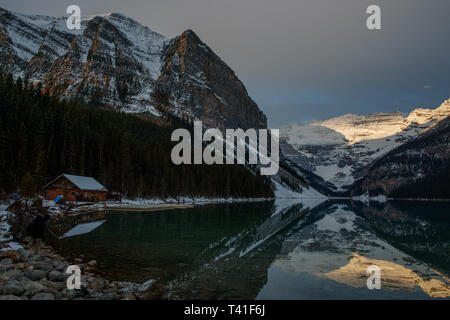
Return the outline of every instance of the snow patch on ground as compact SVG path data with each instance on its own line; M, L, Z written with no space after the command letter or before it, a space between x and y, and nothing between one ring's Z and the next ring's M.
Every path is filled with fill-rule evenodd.
M10 227L6 219L8 213L6 210L8 206L8 205L1 204L0 207L0 243L5 244L6 246L2 248L0 246L0 251L4 251L17 250L21 248L22 248L22 246L16 242L12 241L12 237L10 236L5 236L9 233Z
M12 238L10 237L6 237L6 235L9 231L10 228L9 225L6 220L7 212L6 210L7 206L8 205L0 205L0 242L9 240Z

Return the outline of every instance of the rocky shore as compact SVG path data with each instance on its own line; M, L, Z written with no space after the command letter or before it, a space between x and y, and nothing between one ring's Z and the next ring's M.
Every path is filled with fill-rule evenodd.
M0 300L128 300L153 299L157 293L155 280L150 280L142 284L127 282L121 282L111 281L95 275L96 261L92 261L85 263L80 259L72 263L66 260L60 255L52 251L52 247L44 246L40 255L35 255L23 248L16 251L9 251L0 257ZM67 288L67 278L71 275L66 273L67 266L77 264L81 271L81 288L77 290Z
M159 281L151 279L143 283L114 281L103 278L96 270L96 261L83 261L83 257L64 257L54 251L51 246L43 246L40 255L36 255L24 248L26 226L35 214L49 214L51 218L47 229L52 236L63 235L70 229L80 224L104 219L104 211L100 204L72 206L65 213L60 206L44 200L35 202L30 206L26 206L21 202L0 204L0 300L118 300L159 299L174 299L171 287ZM193 207L191 203L161 203L156 200L144 200L136 201L126 200L121 203L108 203L109 210L134 210L143 211L166 210L174 208ZM67 288L67 279L71 274L66 273L67 267L71 265L77 265L81 271L81 288L77 290L71 290ZM196 204L217 203L221 202L262 201L266 199L196 199Z

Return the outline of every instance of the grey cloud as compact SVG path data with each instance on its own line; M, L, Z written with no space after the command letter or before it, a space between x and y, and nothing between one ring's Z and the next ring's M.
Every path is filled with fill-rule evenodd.
M0 6L21 12L64 16L66 7L70 4L80 4L84 14L111 12L120 12L132 17L156 31L171 37L179 34L186 29L192 29L232 67L248 88L251 95L269 117L269 125L276 126L294 121L301 123L310 119L322 119L349 112L362 113L381 111L409 111L412 107L435 106L450 96L450 43L447 38L450 31L450 1L446 0L262 0L109 0L86 0L78 1L42 0L37 3L26 0L0 1ZM370 3L380 5L382 14L382 30L369 32L366 27L366 9Z

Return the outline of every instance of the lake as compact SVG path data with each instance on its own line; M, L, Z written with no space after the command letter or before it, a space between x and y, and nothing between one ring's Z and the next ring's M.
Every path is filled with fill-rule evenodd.
M367 203L355 201L327 201L318 205L318 200L304 201L281 199L276 201L207 205L186 209L152 212L109 212L106 221L89 232L59 240L54 245L63 255L77 257L84 255L86 261L97 260L99 272L113 280L141 282L156 278L170 290L170 298L193 299L450 299L450 202L404 201L373 202ZM367 289L367 267L376 265L380 271L380 289Z

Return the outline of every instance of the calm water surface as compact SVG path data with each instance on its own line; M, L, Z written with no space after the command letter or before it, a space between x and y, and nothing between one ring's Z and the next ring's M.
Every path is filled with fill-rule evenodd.
M100 272L114 280L143 282L149 279L158 279L172 288L174 298L223 299L450 299L450 202L395 201L383 203L372 202L368 204L347 201L322 203L310 211L311 201L303 203L290 200L279 200L270 202L209 205L188 209L154 212L110 212L106 222L90 232L60 240L55 244L64 254L98 260ZM366 271L371 264L381 267L381 290L369 290L366 285L368 275Z

